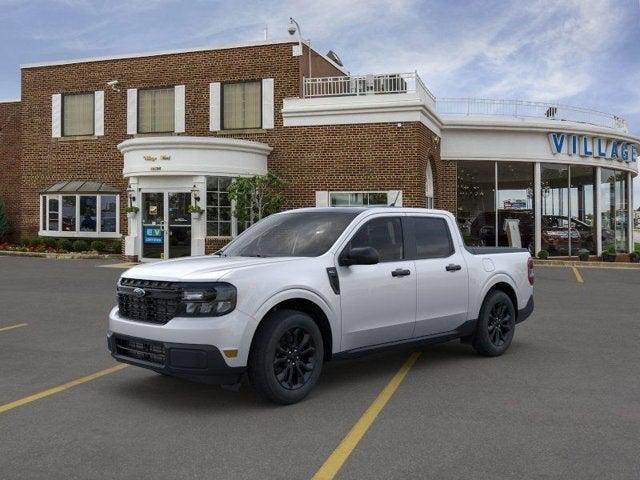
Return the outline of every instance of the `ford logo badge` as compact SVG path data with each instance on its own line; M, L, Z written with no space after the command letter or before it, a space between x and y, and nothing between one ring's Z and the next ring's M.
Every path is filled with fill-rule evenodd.
M146 291L144 289L140 288L136 288L133 290L133 294L138 297L143 297L146 295Z

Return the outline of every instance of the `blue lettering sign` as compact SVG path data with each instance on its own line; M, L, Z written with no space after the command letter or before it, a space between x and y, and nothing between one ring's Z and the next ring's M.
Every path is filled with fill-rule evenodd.
M623 142L620 148L621 160L628 162L629 160L629 144L625 142Z
M581 137L580 151L580 155L583 156L593 156L593 147L591 137L585 136Z
M143 226L143 234L144 240L143 240L145 244L164 244L163 231L161 227L155 226Z
M619 158L618 147L618 142L614 140L612 140L611 143L611 150L610 157L613 161L614 160Z
M565 139L565 134L551 133L549 136L553 150L554 155L555 154L562 153L563 148Z
M606 140L602 138L597 138L596 141L596 147L595 151L594 156L599 157L605 157L606 155Z
M570 135L571 141L569 145L569 155L578 155L578 136L576 135Z
M632 162L636 162L638 159L638 148L636 144L632 144L631 147L631 160Z

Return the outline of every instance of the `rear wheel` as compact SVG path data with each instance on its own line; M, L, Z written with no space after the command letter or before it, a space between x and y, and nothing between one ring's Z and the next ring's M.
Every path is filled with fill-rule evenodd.
M515 308L511 299L504 291L494 290L488 294L483 303L472 342L474 349L479 353L486 356L498 356L503 354L509 347L514 336L516 315Z
M249 359L249 378L253 387L260 396L276 403L285 404L295 403L303 399L315 385L321 372L324 352L321 333L312 318L305 313L293 310L280 310L273 313L261 324L254 340Z

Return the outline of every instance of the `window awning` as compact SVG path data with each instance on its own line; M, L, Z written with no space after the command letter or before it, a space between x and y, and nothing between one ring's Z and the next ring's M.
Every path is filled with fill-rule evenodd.
M58 193L62 194L67 193L81 194L88 193L113 193L117 194L121 192L121 189L109 185L103 182L89 181L81 181L76 180L72 181L66 181L57 183L40 192L43 194Z

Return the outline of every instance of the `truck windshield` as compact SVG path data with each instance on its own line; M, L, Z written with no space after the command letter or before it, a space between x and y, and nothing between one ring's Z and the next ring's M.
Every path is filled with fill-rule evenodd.
M345 229L359 213L359 211L349 212L341 211L329 212L325 211L313 212L312 211L284 213L270 216L258 222L229 244L220 254L227 256L278 257L290 256L305 257L315 257L323 254L330 248Z

